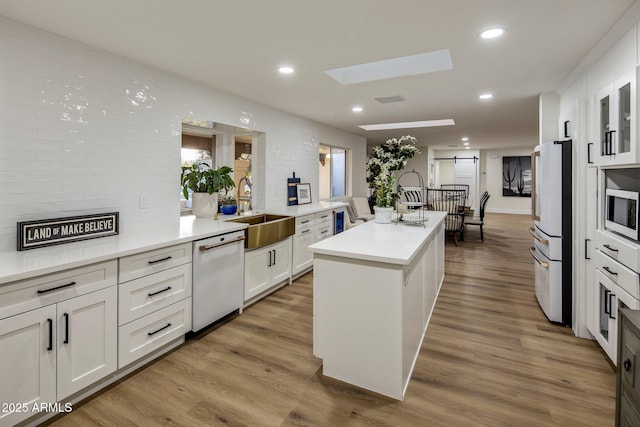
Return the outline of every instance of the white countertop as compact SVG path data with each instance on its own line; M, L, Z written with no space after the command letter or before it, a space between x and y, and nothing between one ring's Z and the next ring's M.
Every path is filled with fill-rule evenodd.
M319 254L394 264L408 265L425 243L429 240L438 224L445 218L446 213L434 211L425 211L425 216L428 220L425 228L417 224L406 224L402 223L380 224L376 223L372 220L309 246L309 250L315 254Z
M335 209L347 206L348 204L347 202L337 201L332 202L328 201L317 202L308 204L288 206L282 209L268 210L269 213L289 215L292 216L301 216L320 212L332 209Z
M10 251L0 252L0 284L11 282L67 269L77 267L159 248L174 244L184 243L246 228L247 224L224 222L232 216L219 216L218 220L199 218L192 216L182 216L174 227L150 228L127 232L114 236L100 238L24 251Z

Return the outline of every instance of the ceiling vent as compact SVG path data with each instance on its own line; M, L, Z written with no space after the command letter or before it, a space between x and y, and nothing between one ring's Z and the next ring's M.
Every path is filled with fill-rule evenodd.
M406 101L406 99L401 95L397 95L395 96L373 98L377 101L384 104L389 103L399 102Z
M454 145L448 145L449 148L455 148L459 146L456 144L452 144Z

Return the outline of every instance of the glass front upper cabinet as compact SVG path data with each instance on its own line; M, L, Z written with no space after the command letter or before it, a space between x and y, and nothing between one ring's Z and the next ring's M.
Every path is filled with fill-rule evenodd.
M601 165L620 165L640 163L639 152L636 146L636 96L637 68L630 72L626 73L616 80L598 92L596 96L596 104L597 130L599 149L597 162Z

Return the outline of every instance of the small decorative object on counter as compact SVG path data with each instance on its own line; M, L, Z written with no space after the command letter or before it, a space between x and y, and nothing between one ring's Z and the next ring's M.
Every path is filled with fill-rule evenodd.
M376 223L388 224L392 222L393 211L393 207L386 207L374 206L375 220Z
M217 169L212 169L207 163L201 162L196 162L189 166L182 167L181 183L185 199L189 198L190 191L192 195L192 212L196 217L211 218L218 212L218 192L222 191L226 192L235 187L235 184L230 174L233 170L227 166L222 166Z
M287 179L288 199L288 206L296 205L298 204L297 193L297 185L301 180L295 176L295 172L293 172L293 177Z
M301 205L302 204L308 204L312 202L310 183L301 183L296 185L297 200L297 204Z
M231 195L227 195L219 199L220 208L220 212L224 215L232 215L236 214L237 210L236 198Z

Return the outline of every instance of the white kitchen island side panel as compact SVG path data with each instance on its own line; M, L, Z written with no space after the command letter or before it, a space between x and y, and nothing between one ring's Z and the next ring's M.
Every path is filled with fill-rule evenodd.
M317 323L318 348L315 355L323 359L323 374L371 390L397 398L402 395L403 386L402 381L402 268L398 266L389 270L388 265L368 261L348 262L336 257L320 256L315 264L316 278L322 277L321 285L315 287L314 298L318 302ZM380 375L370 375L377 371Z

